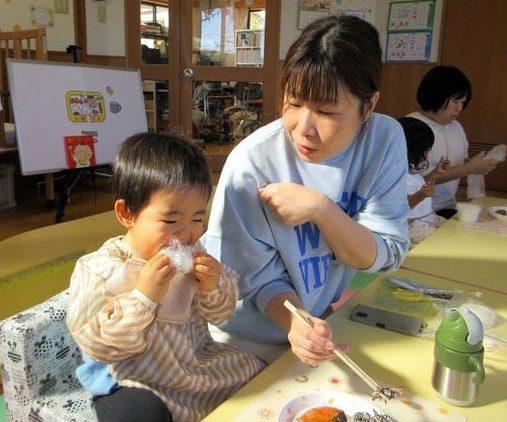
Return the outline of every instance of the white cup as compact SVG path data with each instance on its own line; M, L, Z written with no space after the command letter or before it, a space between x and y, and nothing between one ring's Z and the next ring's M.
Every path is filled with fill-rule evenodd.
M469 203L463 202L458 202L457 205L457 216L460 221L466 223L473 223L477 221L479 217L481 210L481 206Z

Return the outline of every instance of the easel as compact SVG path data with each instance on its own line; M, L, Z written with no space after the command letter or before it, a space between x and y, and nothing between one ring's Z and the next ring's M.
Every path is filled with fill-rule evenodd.
M64 170L64 181L61 188L60 193L56 202L56 206L55 223L60 223L65 213L65 207L69 200L70 192L82 176L84 172L88 172L91 174L94 191L94 197L96 202L96 174L105 177L111 177L111 175L106 173L96 172L94 167L68 170ZM66 50L67 53L72 53L74 63L78 63L78 51L83 48L75 45L69 45Z

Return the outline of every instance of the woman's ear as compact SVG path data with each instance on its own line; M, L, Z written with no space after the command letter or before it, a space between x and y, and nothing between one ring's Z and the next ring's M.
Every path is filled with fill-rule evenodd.
M115 201L114 205L114 209L116 216L118 220L124 227L128 229L131 228L133 218L131 214L125 205L125 201L122 199L120 199Z
M375 108L378 101L380 95L379 91L376 91L371 97L369 101L367 101L364 105L364 111L363 115L364 119L364 122L367 122Z

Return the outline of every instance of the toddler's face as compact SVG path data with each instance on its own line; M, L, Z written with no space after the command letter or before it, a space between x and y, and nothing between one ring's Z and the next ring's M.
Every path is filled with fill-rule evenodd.
M153 195L148 204L133 221L125 239L128 244L142 254L145 259L150 259L163 247L168 245L171 239L176 239L183 245L194 245L204 232L204 221L208 196L200 190L193 190L185 193L163 190Z

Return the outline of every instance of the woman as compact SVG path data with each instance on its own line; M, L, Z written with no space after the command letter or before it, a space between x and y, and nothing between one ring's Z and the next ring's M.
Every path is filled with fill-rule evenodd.
M240 274L240 297L234 318L219 327L233 336L260 343L290 344L294 353L305 363L312 365L332 357L332 328L322 319L329 311L330 305L340 297L358 269L369 272L392 271L400 265L408 249L406 177L407 167L405 139L400 125L389 117L373 113L379 94L382 65L378 33L372 25L358 18L331 16L310 24L290 48L282 69L282 118L262 127L240 143L228 156L217 187L205 240L208 251L223 263L233 266ZM306 315L314 315L315 328L310 329L293 317L283 304L288 299Z
M470 81L461 70L453 66L435 66L427 72L421 81L417 91L417 101L421 110L407 115L421 120L431 128L435 137L434 144L428 156L429 165L426 174L435 169L443 156L449 161L450 165L446 172L439 175L435 180L435 194L433 198L433 205L437 215L447 218L452 217L456 212L456 205L455 198L461 178L471 175L485 175L496 168L498 161L486 158L486 151L481 151L468 161L468 141L464 129L458 121L459 116L465 110L472 98L472 89Z

